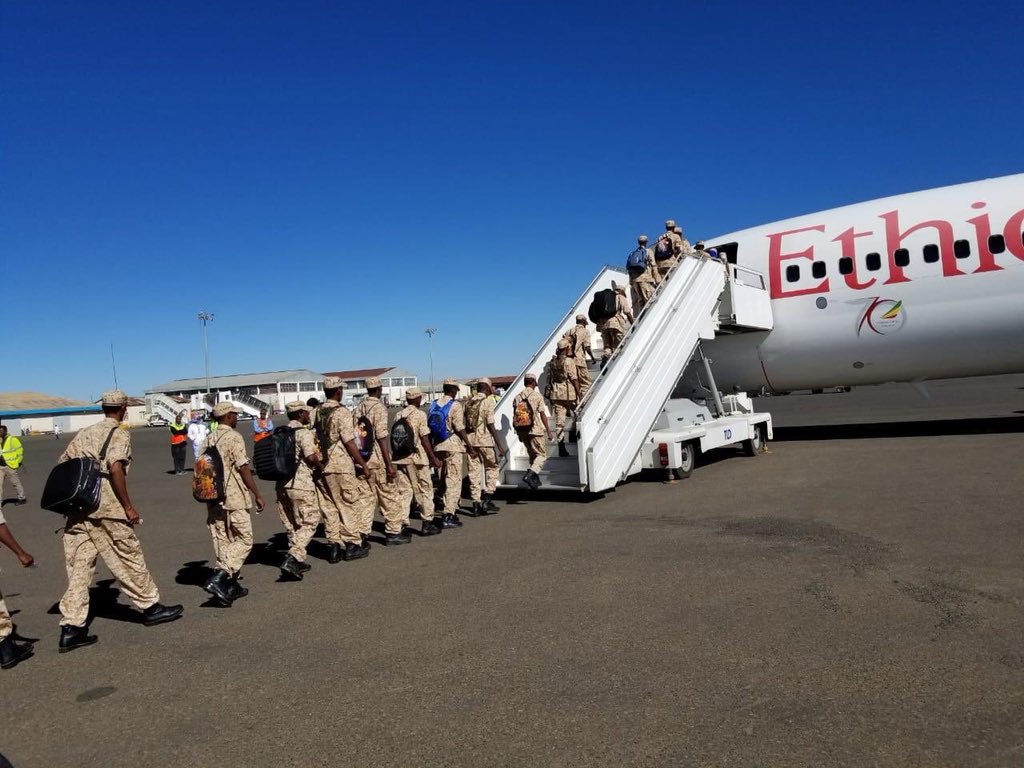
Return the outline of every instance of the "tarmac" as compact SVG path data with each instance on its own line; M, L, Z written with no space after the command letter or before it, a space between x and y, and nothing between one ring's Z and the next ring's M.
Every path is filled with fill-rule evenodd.
M1024 471L1024 375L929 383L930 401L904 385L758 399L758 408L773 412L777 440L756 458L725 450L705 456L690 479L670 484L648 475L589 503L549 495L503 505L497 516L466 520L462 529L392 549L375 544L368 559L329 566L317 541L311 547L312 570L301 583L278 583L282 525L272 507L255 520L257 547L242 577L251 594L229 609L209 607L200 587L212 556L203 508L190 497L189 478L172 476L165 429L134 429L130 491L144 521L138 532L164 601L186 605L184 619L146 629L100 567L92 597L98 645L58 656L56 603L65 588L58 517L30 504L4 507L10 527L39 564L27 571L3 551L0 584L21 634L39 638L33 658L0 674L0 750L17 768L159 766L1010 766L1024 765ZM66 437L27 437L24 479L30 500L37 498Z

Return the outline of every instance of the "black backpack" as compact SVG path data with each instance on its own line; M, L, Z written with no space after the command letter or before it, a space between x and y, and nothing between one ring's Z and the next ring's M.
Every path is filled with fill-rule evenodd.
M103 444L98 459L87 457L74 458L57 464L51 471L48 477L41 497L40 506L44 509L65 515L86 514L96 510L99 506L102 480L101 472L102 464L114 432L118 427L111 430Z
M293 478L298 468L298 461L296 448L295 429L288 426L281 426L274 429L269 437L258 442L254 445L253 463L256 474L260 479L274 481L288 481Z
M390 447L393 460L399 460L407 458L413 454L416 450L415 441L416 437L412 428L407 419L403 418L398 418L392 426L390 432Z
M594 299L589 308L588 313L590 320L596 324L605 322L613 318L617 313L617 304L615 291L611 289L605 289L594 294Z

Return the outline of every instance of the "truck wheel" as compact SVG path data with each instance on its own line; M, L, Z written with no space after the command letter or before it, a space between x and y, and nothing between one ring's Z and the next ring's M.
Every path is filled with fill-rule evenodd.
M686 479L691 476L695 465L695 456L696 454L693 442L681 443L681 450L682 462L680 467L673 469L673 475L678 480Z
M758 455L764 444L764 437L761 425L755 425L751 439L743 441L743 448L746 455L752 457Z

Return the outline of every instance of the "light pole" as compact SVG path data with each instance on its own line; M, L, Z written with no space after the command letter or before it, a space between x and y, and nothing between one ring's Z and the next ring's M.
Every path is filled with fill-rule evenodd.
M208 350L207 327L208 322L212 322L214 318L214 314L203 311L198 312L198 318L202 325L203 332L204 354L204 360L206 384L206 394L210 395L210 382L209 367Z
M432 402L433 398L434 372L433 366L432 343L432 336L437 333L437 329L432 327L427 327L424 332L428 335L428 343L430 367L430 387L429 396Z

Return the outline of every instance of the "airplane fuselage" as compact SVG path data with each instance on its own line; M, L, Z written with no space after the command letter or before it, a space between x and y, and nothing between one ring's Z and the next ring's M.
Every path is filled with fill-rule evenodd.
M709 244L723 247L738 267L762 273L771 295L774 330L719 337L705 345L721 389L790 391L796 389L1021 372L1024 367L1024 174L874 200L706 239Z

